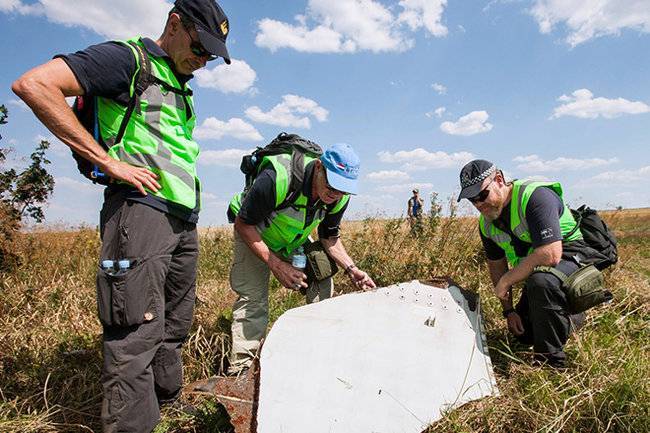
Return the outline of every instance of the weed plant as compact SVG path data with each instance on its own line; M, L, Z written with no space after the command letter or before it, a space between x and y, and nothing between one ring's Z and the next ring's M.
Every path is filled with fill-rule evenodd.
M498 302L493 294L474 218L456 216L442 218L438 211L428 215L418 236L411 236L407 222L401 219L371 219L344 223L342 240L359 267L367 271L379 286L443 275L450 276L462 286L480 294L488 341L501 396L471 403L451 412L427 432L650 432L650 310L647 302L650 291L650 210L611 212L605 217L620 239L620 263L606 273L606 281L616 297L610 305L590 310L585 327L567 343L568 368L562 371L530 366L531 353L518 347L507 333ZM97 319L94 281L100 242L96 228L81 228L73 230L52 230L19 234L14 247L22 266L0 275L0 432L101 432L100 413L101 328ZM232 228L202 230L197 303L192 331L183 353L186 383L223 372L230 343L229 329L234 295L229 289L228 276L232 251ZM189 417L168 409L155 432L226 432L225 414L213 400L202 399L199 417ZM288 309L305 303L299 294L281 288L275 280L271 284L270 307L272 321ZM343 274L334 277L337 293L351 292L354 288Z

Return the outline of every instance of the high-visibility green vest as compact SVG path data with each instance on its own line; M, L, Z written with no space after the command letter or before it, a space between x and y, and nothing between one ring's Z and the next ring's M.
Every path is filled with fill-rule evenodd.
M199 145L191 138L196 121L190 89L187 84L181 85L165 59L153 55L145 49L141 39L130 39L139 45L150 59L152 74L173 88L189 93L185 96L169 91L156 82L149 85L140 98L140 105L134 109L120 143L114 144L126 107L108 98L98 97L97 102L100 134L109 148L108 153L111 157L132 165L146 167L159 175L160 191L150 193L160 198L192 209L196 208L200 189L200 183L196 173L196 161L199 154ZM133 51L137 69L141 69L136 49L127 43L122 42ZM134 94L136 83L131 81L130 96Z
M561 184L557 182L541 182L514 180L510 208L510 230L520 240L530 244L532 240L528 225L525 218L528 201L535 190L540 187L550 187L564 202ZM520 260L531 253L533 249L532 246L525 256L518 256L511 242L511 236L497 227L481 215L479 219L479 226L482 234L493 241L504 250L508 262L511 267L516 266ZM564 243L576 240L583 239L579 228L572 233L577 224L567 205L563 203L564 209L560 219L560 229Z
M256 226L256 228L262 239L269 249L285 257L289 257L294 249L305 243L311 233L320 223L328 213L327 209L323 206L316 210L313 221L306 226L307 209L308 197L301 192L289 207L274 210L267 219ZM270 164L276 172L275 197L276 208L282 204L287 196L291 178L291 154L281 154L277 155L264 157L258 169L258 173ZM235 195L230 203L230 208L235 216L239 213L245 192L241 192ZM344 195L328 214L334 214L340 212L349 200L349 195ZM316 158L305 155L304 160L304 167Z

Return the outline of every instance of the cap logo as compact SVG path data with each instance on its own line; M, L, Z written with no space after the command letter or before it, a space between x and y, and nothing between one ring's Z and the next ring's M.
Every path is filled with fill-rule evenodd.
M469 173L467 172L462 173L461 183L461 187L464 188L471 186L483 181L483 180L496 171L496 167L497 166L493 165L479 175L473 178L471 178Z
M228 24L228 20L224 20L220 25L221 32L224 36L227 35L227 34L229 30Z

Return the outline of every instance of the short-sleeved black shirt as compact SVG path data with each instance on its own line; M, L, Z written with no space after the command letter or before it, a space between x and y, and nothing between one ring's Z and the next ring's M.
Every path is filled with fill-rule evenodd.
M260 172L243 200L238 216L245 224L256 225L266 220L275 209L276 199L275 189L276 179L276 173L271 165ZM336 206L338 201L326 206L328 212L318 227L318 233L320 238L338 237L342 218L349 202L345 204L341 210L333 214L329 212ZM308 198L306 219L305 226L310 225L314 218L316 211L321 207L317 200L311 200L312 181L315 163L313 161L305 167L305 181L302 187L302 193ZM230 222L234 222L235 216L229 207L227 214Z
M564 210L564 205L561 199L552 189L545 187L539 187L532 193L526 208L526 220L531 236L532 243L523 242L511 233L510 226L511 202L504 208L501 215L493 222L498 228L510 234L512 240L511 244L519 257L526 256L531 246L536 248L562 239L559 220ZM487 258L491 260L499 260L505 257L505 251L493 241L481 234L481 238Z
M131 80L136 70L136 63L134 55L130 48L122 43L114 41L109 41L69 54L61 54L54 56L65 61L72 71L83 90L85 95L105 97L126 105L129 101L129 92ZM139 202L192 223L198 223L199 201L195 209L189 209L185 207L159 198L150 194L144 196L133 186L122 184L117 184L108 186L105 192L105 197L117 193L123 194L127 200ZM162 48L149 38L143 38L142 41L147 51L154 56L164 58L173 69L173 62ZM176 74L177 78L182 85L194 76L191 75Z

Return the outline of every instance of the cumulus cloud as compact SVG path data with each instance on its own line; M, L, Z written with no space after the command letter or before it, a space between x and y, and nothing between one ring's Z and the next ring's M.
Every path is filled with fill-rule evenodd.
M414 43L405 31L404 26L413 32L423 27L431 35L440 37L447 35L447 29L441 22L446 0L402 0L397 5L403 9L396 17L390 8L375 0L309 0L305 14L296 16L294 25L269 18L264 18L258 22L258 31L255 41L257 46L267 48L273 52L281 48L288 48L303 52L328 53L350 53L360 51L384 52L391 51L403 51L412 47Z
M623 98L609 99L602 97L595 98L592 92L587 89L578 89L570 95L562 95L557 99L563 104L555 108L551 119L566 116L570 116L587 119L594 119L602 116L603 117L609 119L618 117L624 114L640 114L650 112L650 106L640 101L630 101Z
M440 118L446 111L446 107L442 106L440 107L439 107L434 110L425 113L425 116L429 118L433 118L434 116Z
M263 140L262 135L257 131L253 125L239 118L232 118L225 122L213 117L209 117L203 121L201 125L194 130L193 138L200 139L214 139L219 140L227 136L246 141L259 141Z
M23 101L19 99L12 99L8 101L8 105L12 105L22 110L23 111L28 111L30 110L28 105ZM4 0L0 0L0 5L1 5Z
M600 167L614 164L619 162L618 158L603 159L599 158L580 159L560 157L550 160L544 160L536 154L525 156L518 156L513 159L514 162L518 162L517 168L524 171L531 172L540 172L576 170L584 170L596 167Z
M440 125L440 129L444 132L451 135L456 135L469 136L490 131L493 127L493 124L487 122L489 116L486 111L474 111L462 117L455 122L448 121L444 122Z
M238 167L240 164L243 156L252 152L252 149L243 149L229 148L231 149L215 150L207 150L200 153L198 162L202 165L207 166Z
M376 188L379 191L387 193L399 193L403 192L405 193L410 192L414 189L424 190L428 190L433 188L433 183L403 183L401 184L396 184L380 186Z
M635 169L627 169L604 172L590 178L591 182L614 184L629 184L642 182L647 185L650 180L650 165Z
M253 85L257 77L256 73L245 61L233 59L231 65L221 64L212 69L203 68L195 72L198 86L206 88L211 88L216 89L224 93L241 93L250 92L255 93Z
M311 129L311 121L310 116L320 122L324 122L328 119L329 112L313 100L303 97L289 94L282 97L282 101L267 112L265 112L257 106L248 107L245 112L247 117L256 122L286 127L290 127Z
M448 31L447 27L442 24L442 15L448 0L402 0L398 4L405 9L398 15L398 21L407 24L410 29L414 31L423 27L427 29L429 35L440 37L447 35Z
M381 171L372 172L366 175L369 180L376 182L402 182L410 180L410 176L405 172L398 170L385 170Z
M431 88L436 91L439 95L443 95L446 94L447 90L447 89L444 85L437 83L435 83L431 85Z
M537 22L542 33L550 33L559 24L563 24L568 33L564 40L573 47L594 38L607 35L618 35L624 29L633 29L646 33L650 33L650 6L647 0L536 0L530 12Z
M79 180L64 176L55 178L55 187L57 192L64 188L68 190L71 190L77 193L95 193L100 192L102 187L94 184L92 182L84 180Z
M386 163L400 164L400 168L407 171L445 168L456 167L460 167L474 158L474 154L467 152L458 152L449 154L442 151L430 152L421 148L417 148L412 150L403 150L395 152L383 151L378 153L379 160Z
M69 26L77 26L86 28L108 38L125 38L140 34L151 37L157 37L162 33L168 11L172 8L172 3L162 0L114 0L110 2L103 0L92 0L76 1L72 3L68 0L39 0L35 2L29 2L17 0L0 0L0 11L8 13L16 13L26 15L44 16L48 21Z

